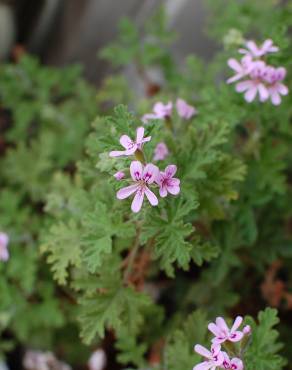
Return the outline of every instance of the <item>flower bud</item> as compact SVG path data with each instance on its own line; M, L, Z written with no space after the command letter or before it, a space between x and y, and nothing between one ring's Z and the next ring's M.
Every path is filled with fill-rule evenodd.
M250 335L251 333L251 329L250 325L246 325L243 329L243 333L246 335Z
M125 177L125 173L121 171L119 171L114 174L115 179L119 181L123 179Z

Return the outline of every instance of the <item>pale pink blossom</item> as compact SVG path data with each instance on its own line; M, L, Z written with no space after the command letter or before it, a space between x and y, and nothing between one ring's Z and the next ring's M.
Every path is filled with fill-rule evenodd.
M229 64L227 65L237 73L226 81L229 84L237 81L249 74L253 66L253 62L251 56L247 55L242 58L240 62L233 58L229 59L227 63Z
M156 206L158 204L158 200L156 196L147 186L151 184L155 181L159 171L158 167L152 164L147 164L143 169L143 165L138 161L133 161L130 166L130 171L134 184L128 186L121 189L117 192L117 199L123 199L127 198L135 193L132 203L131 207L132 211L136 213L139 212L142 206L145 194L146 196L152 206Z
M145 142L149 142L151 140L151 136L145 137L144 136L144 131L145 131L144 127L138 127L136 131L136 140L132 140L129 136L123 134L120 138L120 144L126 149L123 151L111 151L109 155L112 157L125 156L133 155L137 150L141 150Z
M244 367L241 359L235 357L231 359L230 359L229 355L225 352L222 352L223 356L224 356L224 360L222 365L221 368L229 370L243 370Z
M244 335L250 335L251 333L251 329L250 325L246 325L243 329L242 331Z
M168 148L164 142L160 142L162 143L158 143L154 150L154 155L153 160L155 161L164 160L169 154Z
M245 45L247 49L242 48L238 51L242 54L246 54L256 58L259 58L263 56L268 53L273 53L279 51L279 48L272 43L274 42L270 39L266 39L261 46L257 46L255 42L251 40L247 41Z
M8 261L9 257L8 245L9 243L9 236L5 233L4 232L0 232L0 260L3 261Z
M185 119L189 119L197 113L197 110L192 106L188 104L185 100L178 98L176 102L176 109L178 113L179 116Z
M153 111L154 112L143 115L142 120L143 123L147 123L149 120L154 119L162 119L171 117L173 106L172 102L167 102L169 103L165 104L161 102L158 102L154 104L153 109Z
M119 181L123 179L125 177L125 173L121 171L119 171L114 174L115 179Z
M271 66L267 67L266 72L263 78L267 84L268 92L273 105L279 105L281 102L281 95L287 95L288 93L288 89L282 82L284 79L286 75L286 69L282 67L276 68L275 68Z
M166 197L168 193L169 193L173 195L177 195L180 191L180 180L176 178L172 177L176 174L177 169L176 165L170 165L166 167L164 172L160 172L156 178L156 182L159 186L159 192L161 197Z
M88 364L89 370L102 370L105 368L106 364L106 355L104 351L105 350L99 349L94 352L91 355L88 361Z
M248 102L252 102L256 97L258 93L261 102L268 100L269 94L268 90L263 81L263 76L265 75L266 65L263 61L255 61L249 75L251 79L239 82L236 85L236 92L245 92L244 98Z
M205 361L198 364L192 369L195 370L207 370L211 369L212 370L216 369L216 367L220 367L223 363L224 359L223 353L221 351L221 346L219 345L213 344L211 348L211 351L207 350L206 348L202 346L197 344L194 349L196 352L205 358Z
M241 316L237 316L230 330L225 321L222 317L217 317L215 323L210 323L208 326L209 331L211 331L215 336L216 337L212 339L212 343L217 344L223 343L223 342L227 341L236 342L240 341L243 337L243 332L237 330L240 326L242 323L243 319Z

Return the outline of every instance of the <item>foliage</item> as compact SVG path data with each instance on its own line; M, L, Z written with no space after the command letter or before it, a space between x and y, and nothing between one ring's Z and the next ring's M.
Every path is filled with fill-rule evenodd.
M201 358L192 350L195 343L208 344L207 323L216 316L242 314L252 329L251 340L244 355L245 369L280 370L291 361L291 289L292 285L291 262L292 235L291 228L291 146L292 142L290 97L284 97L281 105L276 107L267 102L249 104L223 80L228 77L227 62L251 35L259 43L270 37L281 50L267 58L284 66L288 72L285 82L291 90L291 39L288 31L292 21L290 1L280 6L275 0L267 0L264 7L260 0L207 2L211 13L209 32L222 46L211 62L206 63L195 55L188 56L182 65L178 65L170 49L175 37L162 7L140 28L127 18L121 21L118 39L100 53L120 71L106 78L98 93L81 79L79 67L70 67L63 70L41 66L33 57L25 56L17 63L0 66L0 112L2 137L0 143L0 230L10 235L10 260L0 264L0 311L1 353L9 352L16 342L28 347L52 348L78 367L77 354L85 352L83 345L110 347L109 354L116 353L115 360L128 369L190 370ZM136 129L143 126L150 139L136 155L156 164L162 172L168 164L176 164L181 186L179 194L160 198L157 208L145 203L139 213L131 213L129 200L118 200L116 195L125 180L117 181L113 175L118 171L125 171L127 179L132 157L110 158L109 151L121 149L119 139L123 134L135 139ZM157 118L143 125L141 118L157 101L174 103L171 117ZM197 109L198 113L187 120L176 113L175 101L181 97ZM123 71L132 68L145 89L142 98L133 90ZM157 144L164 142L170 153L165 160L154 162L153 155ZM276 262L280 264L276 282L269 280L269 267ZM152 70L158 71L159 79L153 78ZM275 309L265 307L277 305L279 318ZM154 192L158 195L158 185L153 185ZM75 340L79 329L81 340Z

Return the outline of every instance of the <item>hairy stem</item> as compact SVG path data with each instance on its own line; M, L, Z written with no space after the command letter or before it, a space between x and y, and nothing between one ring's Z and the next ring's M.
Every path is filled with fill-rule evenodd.
M141 225L139 224L137 224L136 235L135 239L134 244L127 258L127 267L125 270L123 280L124 284L127 284L128 280L132 270L133 264L135 260L137 253L139 249L140 243Z

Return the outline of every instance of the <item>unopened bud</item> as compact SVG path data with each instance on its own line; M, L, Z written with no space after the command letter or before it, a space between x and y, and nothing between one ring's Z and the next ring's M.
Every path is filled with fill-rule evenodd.
M114 176L116 179L116 180L120 181L121 180L125 177L125 173L121 171L118 171L118 172L114 174Z
M250 335L251 333L251 329L250 325L246 325L243 329L244 336L245 335Z

